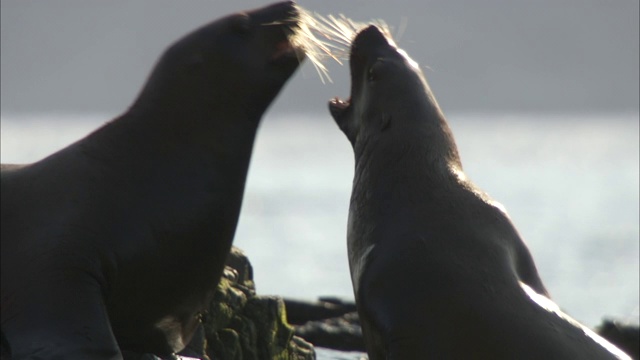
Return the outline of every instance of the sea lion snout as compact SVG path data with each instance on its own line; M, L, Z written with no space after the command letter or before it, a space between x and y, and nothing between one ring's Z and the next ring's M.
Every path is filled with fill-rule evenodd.
M299 25L299 19L300 17L298 8L295 2L287 1L286 2L282 2L248 12L253 23L268 29L270 27L284 30L286 35L291 35Z
M397 47L390 34L375 25L370 25L358 33L353 42L350 55L350 70L352 78L352 98L362 84L364 80L374 80L376 70L372 69L375 65L384 62L394 62L403 58L399 52Z
M367 42L375 42L375 41L387 43L387 40L385 36L381 31L376 25L369 25L369 26L360 31L354 40L353 46L356 47L363 45Z
M231 24L230 25L236 32L248 34L255 28L260 27L270 27L276 29L283 28L293 28L298 26L299 18L299 12L297 7L294 2L281 2L265 7L246 11L235 14L230 17Z
M391 40L375 25L371 25L359 32L353 41L351 49L351 57L368 57L374 55L376 52L390 48L395 48L395 43Z
M285 1L283 2L275 3L271 5L249 12L253 14L255 20L260 23L265 24L271 22L278 22L292 25L296 25L299 12L296 3L293 1Z
M368 103L377 103L370 100L378 97L386 102L392 97L386 95L385 86L378 86L374 84L383 78L383 82L387 82L401 75L405 78L404 71L397 72L397 69L404 69L404 58L389 33L375 25L369 25L358 33L352 42L350 58L351 88L351 95L346 101L336 97L329 101L329 110L333 118L352 144L355 145L361 123L358 119L362 117L371 118L378 118L376 106ZM378 123L377 130L384 130L388 128L391 117L386 111Z
M251 23L262 28L265 38L264 42L275 45L269 45L271 53L270 62L279 64L296 66L305 58L304 51L293 44L290 39L296 32L299 27L299 11L294 1L285 1L252 11L247 12L251 19Z

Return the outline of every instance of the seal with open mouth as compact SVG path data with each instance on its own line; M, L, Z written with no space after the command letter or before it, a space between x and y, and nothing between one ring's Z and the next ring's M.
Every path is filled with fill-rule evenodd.
M464 174L452 133L418 65L374 25L359 32L353 42L350 57L351 79L351 98L346 101L336 98L329 102L330 113L353 146L355 157L355 169L348 224L348 251L352 282L369 359L629 359L624 353L562 312L549 298L527 248L503 208L475 186Z
M239 214L250 157L259 120L304 57L288 40L297 27L297 10L294 2L285 2L228 16L196 30L171 46L160 59L136 101L123 115L81 140L40 161L24 166L2 166L1 293L2 298L1 331L13 358L80 359L120 359L123 351L155 354L164 357L180 350L188 343L220 277L231 246Z

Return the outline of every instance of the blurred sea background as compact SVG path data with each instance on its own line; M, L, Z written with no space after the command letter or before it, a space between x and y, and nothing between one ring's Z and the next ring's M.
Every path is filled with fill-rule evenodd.
M468 177L505 206L529 246L542 277L554 300L569 314L589 326L597 326L604 316L639 323L639 234L640 210L638 51L638 3L631 1L608 2L584 0L521 2L489 1L347 0L339 2L300 0L301 6L321 14L342 13L359 21L380 17L393 27L399 44L421 65L453 129ZM170 0L110 1L57 0L48 2L4 0L0 4L2 46L1 163L34 162L80 138L122 112L134 98L162 49L191 29L228 13L267 4L259 0L174 2ZM333 83L323 84L308 62L295 74L263 119L256 142L235 242L252 260L258 293L310 300L326 295L353 299L346 254L346 225L354 162L351 147L329 115L325 104L332 96L349 97L348 67L328 64ZM320 350L319 359L353 359L362 355Z

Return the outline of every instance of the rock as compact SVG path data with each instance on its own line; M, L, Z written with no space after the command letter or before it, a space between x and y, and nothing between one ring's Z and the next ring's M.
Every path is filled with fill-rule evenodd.
M238 248L232 248L224 274L215 293L208 312L203 317L204 336L207 344L207 353L212 359L247 360L273 359L278 360L315 360L315 352L312 345L294 335L294 329L287 322L284 302L281 297L256 296L252 267L246 257Z
M296 335L310 342L315 346L344 351L366 351L358 316L356 312L350 312L342 316L320 321L310 321L303 325L296 326Z
M291 299L284 299L286 307L287 319L290 324L297 325L305 324L310 321L315 321L338 317L356 311L356 305L352 302L346 302L340 299L331 297L324 297L315 302L311 302Z
M295 325L295 334L316 346L337 350L348 351L365 351L363 338L355 303L332 297L321 297L316 301L307 301L288 299L284 300L286 308L287 319L289 323Z

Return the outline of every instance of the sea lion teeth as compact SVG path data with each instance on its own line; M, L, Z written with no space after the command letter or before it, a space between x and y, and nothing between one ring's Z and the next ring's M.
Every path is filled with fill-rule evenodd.
M343 100L339 98L335 97L331 102L331 104L341 110L343 110L347 108L350 104L350 100Z

